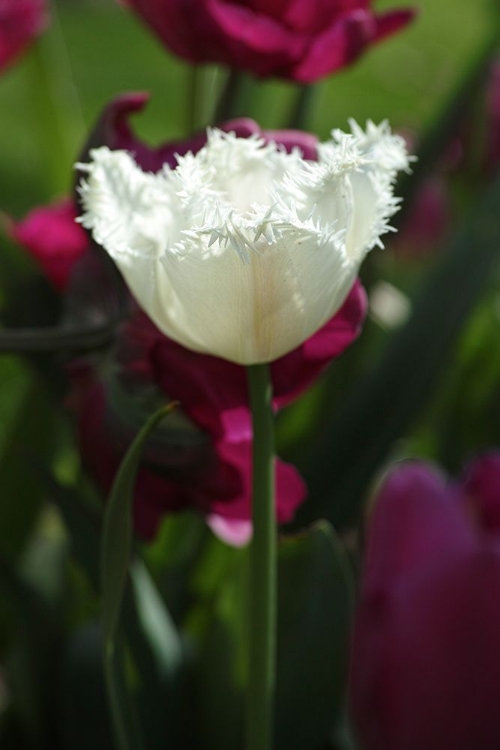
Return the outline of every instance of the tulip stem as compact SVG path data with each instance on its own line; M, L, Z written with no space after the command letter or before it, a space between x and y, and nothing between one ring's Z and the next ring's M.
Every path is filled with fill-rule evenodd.
M287 127L293 129L307 129L309 121L311 116L311 112L316 94L316 88L309 84L300 86L294 94L294 99L290 110Z
M214 114L214 124L222 123L227 120L241 117L248 109L251 103L253 88L253 79L240 71L230 68Z
M37 127L41 150L45 163L45 172L50 182L50 192L59 193L67 189L71 176L76 148L86 130L81 104L72 76L71 66L67 48L55 5L51 4L52 26L33 44L28 57L29 84L33 110L33 120Z
M277 535L276 530L274 474L274 430L272 404L272 388L267 363L247 367L253 423L253 538L250 550L250 622L249 645L249 673L247 707L246 750L271 750L273 743L273 720L275 677L276 625L276 547Z
M189 65L187 68L187 82L186 113L186 119L185 128L187 136L191 135L199 126L200 94L200 81L201 71L199 66Z

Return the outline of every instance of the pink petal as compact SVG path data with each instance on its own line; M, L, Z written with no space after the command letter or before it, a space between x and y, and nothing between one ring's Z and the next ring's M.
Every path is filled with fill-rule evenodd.
M88 249L88 239L86 233L76 221L76 209L71 199L64 199L49 206L34 209L21 221L17 223L13 222L9 225L9 230L13 239L26 248L37 262L45 275L59 291L63 291L67 286L69 278L76 263Z
M300 58L304 51L308 38L294 31L281 22L266 14L255 12L246 6L221 0L207 0L206 7L214 27L214 38L217 34L218 51L212 53L219 55L211 59L247 70L258 76L286 74L292 64Z
M376 25L375 41L379 41L401 30L412 21L416 18L417 12L416 8L408 8L390 11L375 16Z
M444 555L463 554L474 546L474 533L461 501L461 495L454 487L447 485L444 478L431 466L417 462L404 462L391 470L378 492L370 521L365 562L365 585L368 590L384 590L389 585L419 571L423 566L432 567L440 564Z
M348 64L358 57L365 48L374 38L376 31L376 25L372 12L357 9L350 14L333 21L332 25L314 37L307 52L293 70L293 79L305 83L312 83L341 68Z
M298 348L271 364L275 403L279 409L294 400L316 380L330 362L341 354L359 336L367 311L367 300L366 293L360 282L356 281L343 305L335 316Z
M0 70L16 60L26 49L29 45L46 27L49 21L45 0L0 0Z
M480 526L483 530L496 533L500 531L500 453L492 451L477 458L466 467L462 479L462 483L472 510Z
M497 645L500 625L500 555L487 548L463 551L458 557L454 548L449 549L445 537L442 542L441 565L419 561L423 571L416 579L411 570L405 572L396 588L389 581L384 594L362 596L356 619L352 651L350 698L351 713L356 734L364 750L440 750L444 748L493 750L500 746L500 723L498 719L498 676L500 669L500 650Z
M211 514L206 517L206 522L216 536L228 544L235 547L241 547L246 545L250 540L252 536L252 524L250 520L243 520L227 519L222 516Z

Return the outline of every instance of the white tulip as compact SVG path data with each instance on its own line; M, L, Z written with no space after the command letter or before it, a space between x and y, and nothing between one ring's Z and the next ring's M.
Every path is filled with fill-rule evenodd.
M267 144L259 137L241 138L214 129L209 132L207 144L197 153L179 157L175 170L166 166L157 174L143 173L129 153L101 147L90 152L91 163L77 166L88 174L79 187L84 211L80 220L115 261L137 301L161 331L187 348L245 365L275 360L300 345L338 311L352 286L363 258L380 240L399 204L392 191L397 171L409 167L403 138L392 134L386 121L377 127L369 121L366 133L351 122L352 134L333 131L331 140L318 146L318 162L305 161L298 150L290 154L272 142Z

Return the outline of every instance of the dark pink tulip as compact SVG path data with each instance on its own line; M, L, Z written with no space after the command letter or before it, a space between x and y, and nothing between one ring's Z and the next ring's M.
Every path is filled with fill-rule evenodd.
M500 745L500 716L498 711L500 663L500 454L493 453L471 463L460 482L450 483L433 468L423 463L404 463L392 471L379 492L370 521L365 564L352 648L350 696L351 715L361 750L496 750Z
M161 334L143 313L137 311L119 333L117 358L124 381L135 384L134 392L156 393L157 401L172 399L179 402L181 414L189 419L193 429L183 434L194 441L189 450L175 453L174 465L170 465L172 448L166 445L164 455L151 449L145 453L145 466L140 470L136 494L135 525L138 533L147 538L152 537L166 512L195 508L203 513L216 533L230 543L239 544L246 542L251 532L251 463L252 431L245 370L240 366L218 358L192 352ZM295 399L317 378L332 359L338 356L357 337L366 313L366 300L363 288L357 281L340 311L319 331L299 348L273 363L271 367L276 408ZM130 435L108 402L106 385L91 368L73 369L72 407L77 416L82 456L87 468L105 490L109 489ZM291 521L297 508L306 496L306 487L295 468L276 459L277 517L280 524Z
M47 206L37 208L32 211L20 222L9 222L8 229L13 239L26 248L37 262L45 276L58 290L62 291L66 288L72 269L79 258L83 256L88 246L88 239L86 233L76 221L76 209L72 200L67 198Z
M43 31L47 24L48 18L45 0L0 0L0 71L20 56L32 41Z
M172 52L193 63L216 62L247 71L261 77L276 76L306 83L315 81L354 61L366 48L407 25L414 15L411 9L400 9L377 14L371 8L371 0L125 0L124 4L136 12Z
M128 420L122 409L115 406L116 387L123 392L125 404L132 405L150 396L156 405L171 399L180 402L170 429L146 447L135 494L135 528L145 539L153 536L165 514L193 507L201 512L217 534L234 545L246 542L250 534L252 430L245 369L225 360L192 352L164 336L131 300L132 315L117 332L114 383L110 383L95 366L85 362L75 363L70 368L72 386L68 404L75 416L83 462L102 489L108 491L125 450L139 424ZM358 335L366 314L366 297L362 286L356 282L339 312L303 345L271 364L276 410L298 397ZM142 168L157 171L166 163L175 166L175 155L198 150L207 141L205 132L183 142L167 143L154 150L139 141L128 124L128 116L146 106L146 94L128 94L110 103L100 119L85 149L101 145L130 151ZM97 258L87 250L78 261L66 240L68 232L82 239L82 229L73 222L74 210L68 203L64 210L40 209L40 217L51 220L46 243L44 231L30 233L30 250L51 278L53 253L66 252L71 276L67 272L61 284L70 299L75 287L83 298L87 298L85 291L103 287ZM306 495L306 486L295 468L276 460L277 497L277 517L280 523L289 522ZM281 143L285 149L300 148L305 158L316 159L316 137L297 131L262 131L254 121L243 118L221 126L246 138L254 134ZM26 243L26 235L17 237Z

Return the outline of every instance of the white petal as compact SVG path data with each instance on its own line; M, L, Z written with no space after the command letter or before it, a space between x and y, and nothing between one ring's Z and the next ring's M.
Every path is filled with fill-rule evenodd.
M398 209L398 200L393 197L393 187L398 171L408 169L409 162L404 141L401 137L392 134L386 121L379 126L368 120L366 133L354 121L350 121L352 135L347 135L339 131L332 131L333 141L320 146L320 158L322 162L340 161L349 161L358 166L345 172L351 186L353 199L353 214L346 238L346 248L348 256L354 261L360 263L368 251L376 245L381 245L380 236L390 230L389 220Z
M272 361L298 346L318 329L339 309L354 281L364 255L379 239L398 204L391 192L397 169L407 166L405 149L384 123L377 127L369 122L366 134L353 123L351 135L333 133L333 140L321 147L319 162L305 162L296 151L288 155L281 148L255 138L243 139L216 131L210 132L207 144L197 153L178 158L178 166L156 175L144 174L126 153L99 149L91 153L93 163L83 166L89 177L80 187L84 209L82 221L116 261L137 300L163 333L187 347L243 364Z
M158 295L157 274L161 256L167 243L178 241L180 228L176 218L178 211L175 196L170 195L157 176L143 173L137 166L128 153L101 148L90 152L93 160L87 181L79 187L84 211L81 221L84 227L92 229L94 239L106 249L119 267L134 295L146 311L150 314L158 307Z
M290 228L271 246L264 240L258 241L246 264L230 246L217 255L210 255L201 236L197 241L193 238L184 255L167 253L164 260L164 273L158 276L159 292L164 315L154 321L167 335L194 350L213 354L243 364L271 361L295 348L319 328L340 307L356 276L357 266L346 262L344 256L334 248L335 238L326 243L316 232Z

